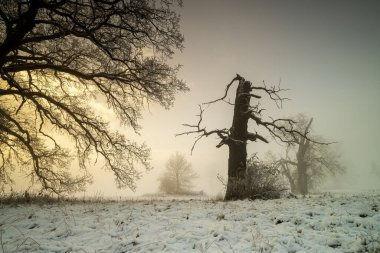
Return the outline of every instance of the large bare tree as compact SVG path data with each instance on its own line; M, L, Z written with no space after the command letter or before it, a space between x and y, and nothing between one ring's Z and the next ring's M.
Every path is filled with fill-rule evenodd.
M303 195L308 194L309 189L315 188L329 175L342 174L345 170L344 166L339 162L339 157L330 144L323 141L321 137L314 136L310 137L313 141L304 137L312 131L313 118L307 118L304 114L300 114L293 119L296 123L294 127L299 132L303 134L293 133L292 135L292 141L287 143L285 155L278 161L284 174L290 182L291 192L303 194Z
M195 125L187 124L184 125L193 129L178 135L196 134L197 138L191 150L193 150L197 142L204 137L212 135L216 135L221 139L217 147L227 145L229 149L227 189L225 199L230 200L245 198L247 193L245 181L247 169L247 141L261 141L266 143L270 140L258 131L265 131L274 138L285 143L292 141L291 136L293 132L305 136L292 127L295 122L290 119L273 119L270 117L264 117L264 110L260 105L260 100L264 95L276 103L278 107L282 107L282 102L287 99L282 97L278 94L283 90L278 86L267 87L264 81L262 85L255 85L245 79L238 74L227 86L225 90L225 94L220 98L204 104L212 104L220 101L224 101L234 106L234 111L232 125L230 128L207 130L206 127L201 126L203 118L204 109L200 106L199 122ZM234 104L227 99L230 88L234 82L238 82ZM248 131L248 123L251 119L256 126L255 131ZM251 99L255 101L251 106Z
M22 169L34 183L38 183L44 189L57 193L79 190L89 181L90 175L86 171L89 161L102 157L105 162L105 168L113 172L118 186L135 189L135 181L139 176L137 165L147 169L151 167L149 162L150 150L143 144L138 144L115 131L111 131L109 125L95 110L96 101L105 102L123 124L138 133L140 127L138 122L143 106L153 101L167 108L172 105L176 92L188 90L185 83L176 77L179 66L171 66L166 63L176 50L182 50L184 40L179 28L179 16L173 11L177 4L181 5L180 0L26 0L16 1L0 0L0 180L2 184L12 182L12 172L16 167ZM75 177L67 171L74 154L83 172ZM72 149L65 149L57 134L71 140Z

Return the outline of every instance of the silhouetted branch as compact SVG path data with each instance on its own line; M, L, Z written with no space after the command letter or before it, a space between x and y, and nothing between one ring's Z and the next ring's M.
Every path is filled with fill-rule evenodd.
M282 108L282 105L283 101L290 100L290 99L285 97L285 98L280 96L279 93L284 91L288 91L288 89L282 89L280 86L281 81L278 85L279 86L272 86L268 88L265 82L266 81L263 81L263 85L262 87L258 86L251 86L251 91L257 90L258 91L264 91L270 98L272 100L275 102L278 108Z
M221 140L221 142L215 147L220 147L225 144L226 144L229 139L229 131L226 129L218 129L210 131L207 131L205 127L201 127L201 125L203 118L203 114L204 110L200 104L199 107L200 112L197 116L199 117L199 122L195 125L183 124L183 126L189 127L195 130L188 131L181 133L175 135L177 136L193 134L197 134L198 135L191 149L191 155L198 141L204 137L208 137L208 136L216 134Z
M308 131L301 132L294 127L296 123L293 119L273 119L267 120L263 119L263 112L266 110L262 108L259 101L257 104L253 106L247 105L248 110L238 112L255 122L257 126L263 128L276 140L278 140L284 143L291 144L298 141L297 136L314 143L327 144L329 143L320 143L308 137ZM194 129L175 136L196 134L197 136L191 150L192 153L195 146L199 140L215 133L221 140L217 146L218 148L224 145L239 144L243 144L247 141L261 141L266 143L270 142L264 136L256 131L256 133L248 132L243 136L239 136L239 141L231 137L231 130L223 129L222 130L218 129L211 131L207 131L205 127L201 127L204 109L199 105L200 112L198 123L194 125L188 124L182 124L185 126ZM279 93L286 90L279 87L281 85L269 87L263 81L263 86L253 86L252 83L248 82L250 86L248 90L253 91L262 92L268 95L270 99L274 101L278 107L282 107L282 102L289 99L280 96ZM237 106L237 104L233 104L225 100L232 84L236 81L242 82L246 82L238 73L235 78L233 78L231 82L227 84L224 95L220 98L209 102L203 103L207 105L223 101L231 105ZM238 99L245 97L260 99L263 97L257 94L242 92L237 92Z
M204 104L209 104L224 100L227 97L228 93L228 92L230 88L233 83L233 82L238 81L239 81L243 78L241 76L237 74L235 78L232 79L232 80L227 86L225 90L225 92L224 96L220 98L209 102L203 103Z

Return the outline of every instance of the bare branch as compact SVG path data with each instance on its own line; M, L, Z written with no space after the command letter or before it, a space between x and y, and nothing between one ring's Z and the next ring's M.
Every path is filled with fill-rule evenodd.
M220 98L209 102L204 103L202 104L207 104L216 103L216 102L224 100L227 97L228 93L228 92L230 88L233 83L233 82L238 81L239 81L243 78L241 76L237 74L235 78L232 79L232 80L227 86L225 90L225 92L224 96Z
M267 87L267 86L264 80L263 82L263 86L251 86L251 91L257 90L258 91L264 91L268 96L269 94L270 99L273 100L278 108L282 108L283 101L290 100L289 98L283 98L278 94L284 91L288 91L288 89L283 89L280 87L280 83L276 86Z
M276 140L291 145L303 139L313 143L324 144L331 144L329 143L321 143L308 137L308 131L302 132L298 130L294 127L296 123L293 119L276 119L264 120L262 115L265 109L261 107L260 101L254 106L246 105L246 110L237 112L243 116L253 120L258 127L262 127L264 129ZM239 137L239 140L231 137L230 130L224 129L218 129L211 131L207 131L205 127L201 127L204 109L199 104L199 110L200 110L198 123L194 125L190 124L184 124L182 125L193 129L176 135L176 136L185 135L196 134L197 136L191 150L192 151L199 140L210 135L215 134L221 139L219 144L216 146L219 148L225 144L229 145L234 144L243 144L247 141L261 141L266 143L270 142L265 137L257 133L246 133ZM263 81L263 86L257 87L248 82L250 84L249 91L261 91L268 95L270 99L274 101L278 107L282 107L282 102L289 99L280 96L279 93L286 90L277 86L268 87ZM235 106L241 106L239 105L225 100L228 94L230 88L234 81L246 81L238 74L226 87L224 96L220 98L203 104L210 104L222 101ZM237 94L237 99L248 97L251 98L261 99L261 95L243 92Z
M201 127L201 125L203 118L203 114L204 110L201 105L197 105L199 106L200 113L197 115L199 118L198 123L195 125L183 124L183 126L189 127L195 129L193 130L184 132L174 135L177 136L193 134L197 134L196 140L195 140L191 149L191 155L198 141L204 137L208 137L208 136L216 134L221 140L221 142L215 147L220 147L232 141L229 137L229 131L226 129L216 129L211 131L207 131L205 127Z

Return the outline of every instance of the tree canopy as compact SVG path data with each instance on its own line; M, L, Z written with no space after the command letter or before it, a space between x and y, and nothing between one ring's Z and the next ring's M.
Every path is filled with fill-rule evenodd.
M182 50L184 38L179 29L179 16L173 9L182 1L170 0L54 0L30 0L16 1L0 0L0 176L2 183L12 183L12 170L19 167L28 175L32 182L40 184L42 188L57 193L79 190L91 179L86 169L90 161L99 156L105 159L105 168L113 171L118 186L134 189L139 174L136 166L140 164L147 169L151 167L149 160L150 152L148 147L130 140L120 133L110 129L109 124L95 110L94 103L105 102L123 124L138 134L140 127L138 122L144 105L153 102L168 108L172 105L176 92L188 90L185 83L177 77L179 66L170 66L167 62L173 55L176 50ZM74 155L83 171L79 176L72 176L68 170ZM72 149L68 149L59 141L58 134L69 138L72 143Z

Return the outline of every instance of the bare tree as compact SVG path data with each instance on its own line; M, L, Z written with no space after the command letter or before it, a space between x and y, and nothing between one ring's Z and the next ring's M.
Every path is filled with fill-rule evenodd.
M192 148L192 152L198 140L211 135L217 135L221 140L217 147L227 145L229 149L227 189L225 199L229 200L245 198L246 194L245 184L242 182L246 176L247 164L247 151L246 147L248 141L260 141L268 143L268 139L258 132L263 130L270 134L273 138L286 143L292 141L291 134L296 133L303 135L293 128L294 121L290 119L273 119L269 117L264 118L264 110L260 105L259 100L265 95L275 102L278 107L282 107L282 102L287 99L280 97L279 93L284 90L277 86L267 87L264 81L262 85L256 86L239 75L237 75L226 87L224 96L220 98L204 104L212 104L220 101L224 101L234 106L234 112L232 126L228 129L216 129L209 131L204 127L201 126L204 109L200 106L199 122L195 125L185 124L183 125L194 129L180 134L179 135L197 134L197 138ZM239 83L236 91L235 103L230 103L227 99L228 93L231 86L236 81ZM248 132L248 123L249 119L253 121L258 129L254 132ZM256 105L251 105L251 98L257 101Z
M322 138L314 136L310 139L317 140L313 142L303 137L312 131L312 126L313 118L308 119L305 115L300 114L293 120L296 122L295 127L303 136L296 133L292 134L293 141L288 143L287 143L285 156L279 160L283 174L288 178L292 193L308 194L310 188L312 189L317 187L328 174L334 175L339 173L343 173L346 169L339 163L339 156L334 151L328 143L324 142Z
M0 179L2 183L12 183L12 171L15 167L22 168L32 181L41 185L43 189L57 193L79 190L90 180L90 175L86 171L89 161L102 157L105 162L105 168L113 172L118 186L135 189L135 180L140 176L135 166L140 163L143 168L150 169L150 150L144 145L137 144L118 132L111 131L108 123L97 114L92 105L102 100L113 110L123 125L138 133L140 128L138 122L143 106L154 101L168 109L172 104L176 93L188 89L185 83L177 78L178 66L169 66L166 62L173 54L176 49L183 50L183 37L179 30L179 17L173 10L174 6L182 2L174 0L58 0L54 1L40 0L9 1L0 0ZM67 170L74 155L78 159L80 168L84 170L80 176L75 177ZM72 142L73 149L65 149L57 139L57 135L65 136Z
M163 175L159 178L160 184L159 189L163 192L173 194L178 194L189 193L192 187L193 187L192 183L194 179L199 176L192 170L191 165L185 158L184 154L177 153L171 156L166 165L166 170Z

